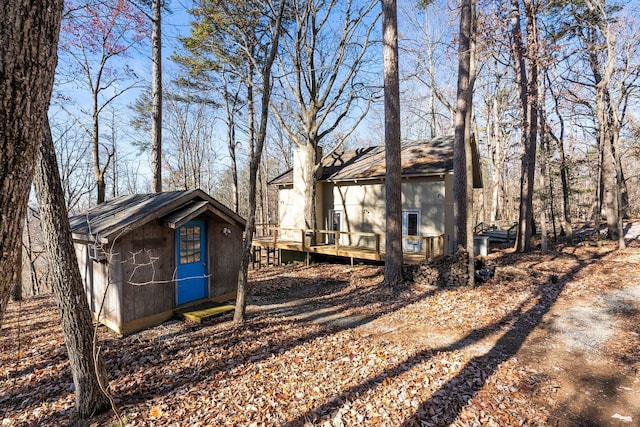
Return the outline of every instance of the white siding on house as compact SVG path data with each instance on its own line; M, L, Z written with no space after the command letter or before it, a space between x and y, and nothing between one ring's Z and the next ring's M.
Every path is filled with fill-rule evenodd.
M324 191L325 199L322 210L322 218L323 228L329 229L329 214L330 210L342 211L342 231L385 234L385 184L381 181L362 181L336 184L324 183L329 191ZM404 180L402 184L402 210L420 210L420 236L440 235L445 233L445 204L446 194L444 177L427 177ZM375 245L375 238L354 236L346 242L340 241L345 244Z
M287 188L280 188L278 194L278 205L279 227L284 228L293 228L297 229L302 228L304 213L304 205L299 197L295 195L293 187ZM294 240L295 238L299 238L298 234L293 232L282 231L279 238L283 240Z

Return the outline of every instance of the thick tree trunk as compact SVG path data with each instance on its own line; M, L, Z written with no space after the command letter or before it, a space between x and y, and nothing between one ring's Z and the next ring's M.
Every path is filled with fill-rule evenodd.
M396 0L382 0L383 24L384 99L385 109L385 151L386 173L385 185L386 215L385 260L384 278L386 287L396 288L403 281L402 272L403 257L402 244L401 164L400 96L399 85L398 54L397 18L397 7Z
M472 160L471 131L471 117L473 85L472 81L473 47L473 16L474 6L471 0L462 1L460 21L460 37L458 53L459 57L454 142L454 240L456 247L460 246L465 249L467 254L468 286L474 286L474 257L472 216L473 210Z
M153 0L152 5L153 16L152 21L152 123L151 148L152 178L152 187L154 192L162 192L162 69L161 10L162 0Z
M63 1L59 0L33 0L28 2L14 1L4 1L0 6L0 90L0 249L0 328L7 305L16 268L16 253L20 251L24 219L34 168L34 159L38 152L42 137L42 122L46 116L50 100L57 57L57 45Z
M302 157L304 163L302 166L303 177L304 209L303 213L304 219L304 228L310 230L318 229L317 220L316 199L318 174L320 170L320 160L318 154L317 143L314 137L314 141L309 141L298 149L306 151ZM314 232L310 237L310 245L316 244L316 237Z
M84 291L71 236L71 232L58 169L54 146L47 120L45 122L44 136L40 151L41 155L37 164L34 182L41 215L41 226L50 262L49 266L52 271L53 289L60 312L62 327L75 387L76 403L75 408L80 418L87 418L109 407L109 401L101 390L98 376L106 388L106 372L103 364L98 360L98 370L94 362L93 341L93 323Z
M602 178L604 191L602 195L608 233L607 238L611 240L616 240L619 238L618 223L618 206L616 174L614 167L615 161L609 132L607 131L606 116L606 109L603 91L597 87L596 102L597 115L602 118L599 124L600 128L599 133L599 137L601 141L602 153Z

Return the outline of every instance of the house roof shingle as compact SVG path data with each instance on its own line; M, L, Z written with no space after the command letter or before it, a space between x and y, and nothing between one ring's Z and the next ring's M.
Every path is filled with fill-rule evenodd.
M331 153L323 157L321 181L346 181L384 178L386 172L385 151L384 146L371 147ZM444 136L427 140L409 141L403 142L401 152L403 177L437 175L453 171L453 136ZM289 170L271 181L270 184L279 185L291 185L293 181L293 171Z
M228 221L233 221L244 227L245 223L244 219L200 189L193 190L173 191L157 193L137 194L118 197L98 205L80 214L70 217L71 230L74 238L79 240L90 241L100 240L103 244L116 239L121 235L156 219L162 220L164 216L170 219L172 214L178 211L183 211L191 206L200 206L201 202L205 202L210 211Z

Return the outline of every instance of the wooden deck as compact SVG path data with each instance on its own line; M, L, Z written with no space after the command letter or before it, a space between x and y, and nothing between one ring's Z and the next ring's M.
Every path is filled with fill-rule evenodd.
M347 258L353 262L354 259L377 261L384 261L385 257L384 246L384 235L375 233L353 232L341 232L330 230L305 230L270 226L266 229L262 229L254 239L252 243L257 265L261 266L264 257L262 251L265 250L266 264L279 263L282 250L294 251L306 254L307 263L311 254L316 254ZM403 246L411 248L403 252L404 263L416 264L444 254L444 235L435 236L403 236ZM315 236L315 244L310 243Z

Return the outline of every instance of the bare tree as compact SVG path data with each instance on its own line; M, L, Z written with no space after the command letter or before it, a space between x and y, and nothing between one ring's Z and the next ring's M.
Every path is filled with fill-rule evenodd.
M399 6L400 19L403 36L399 47L403 60L401 66L401 86L403 90L402 108L405 116L403 131L405 138L421 138L426 135L433 137L452 132L455 118L455 73L453 56L455 51L449 40L454 23L449 16L448 9L435 4L432 0L420 2L418 8L425 8L425 13L416 13L416 1L405 1ZM403 9L402 4L407 3ZM428 90L425 95L424 88Z
M165 150L164 150L167 186L171 189L184 189L201 188L208 192L214 188L211 180L213 176L212 165L217 160L217 154L214 146L216 130L212 119L212 107L206 103L200 102L197 95L191 90L182 90L181 96L173 96L169 88L166 98L166 121L168 131L165 137Z
M57 56L57 46L63 2L59 0L43 1L35 0L28 2L3 2L0 6L0 80L0 224L0 248L0 327L7 304L16 272L17 258L21 253L21 243L24 220L34 169L34 164L42 139L42 123L46 117L51 95Z
M127 66L120 68L110 66L115 58L126 56L131 48L144 40L147 32L147 22L143 14L129 2L114 0L93 2L89 5L73 1L65 2L65 16L61 36L61 56L64 61L63 67L59 67L58 83L76 85L87 90L90 94L91 102L89 108L79 105L79 111L91 118L91 125L85 125L78 116L77 112L64 103L58 104L69 113L91 138L93 166L97 190L97 202L102 203L106 196L105 174L114 155L108 144L101 142L100 125L100 117L105 108L127 91L138 85L139 78L131 68Z
M272 111L280 124L289 137L304 154L303 178L304 208L304 228L317 229L316 194L316 179L321 167L321 159L318 155L321 142L349 118L348 130L342 133L343 138L352 133L368 111L372 96L372 91L366 79L367 52L370 45L370 37L378 17L374 12L377 1L369 0L362 2L351 0L293 0L291 14L295 20L283 40L283 52L279 60L281 74L279 92L283 99L273 103Z
M230 159L230 171L232 179L232 205L235 212L239 211L238 169L237 154L237 138L236 133L238 125L237 115L239 116L243 104L240 98L240 94L242 87L242 81L234 82L232 77L225 69L221 72L224 85L224 101L227 129L227 146Z

